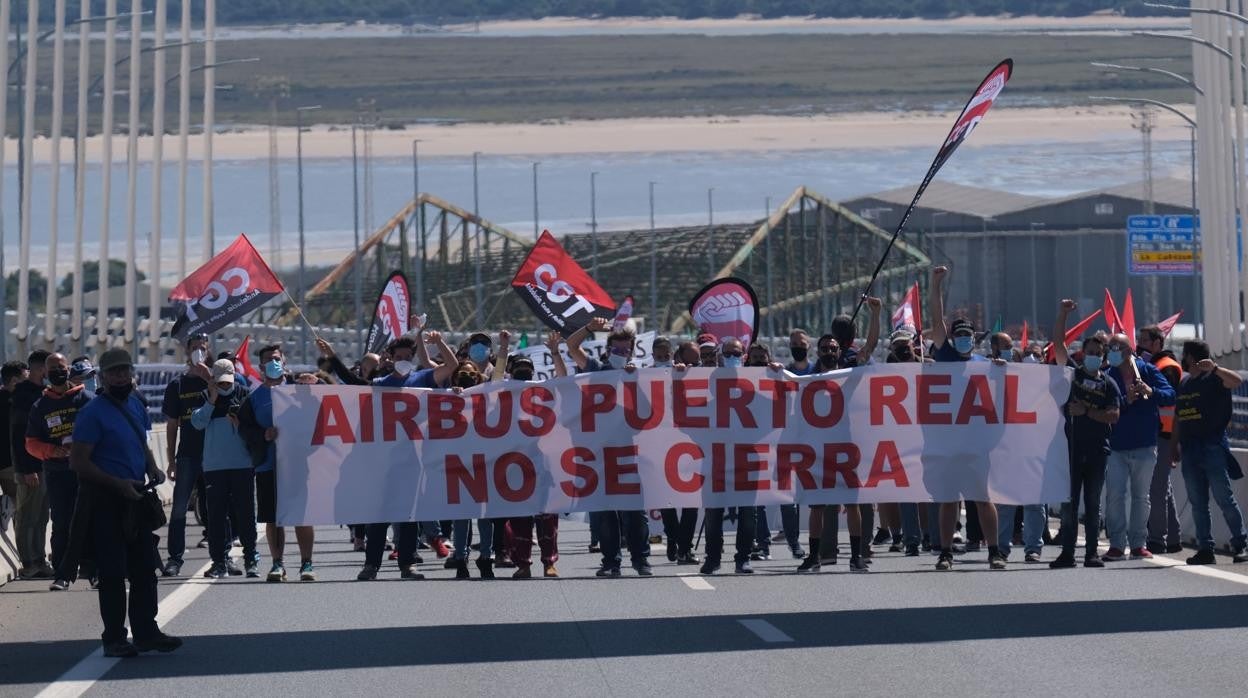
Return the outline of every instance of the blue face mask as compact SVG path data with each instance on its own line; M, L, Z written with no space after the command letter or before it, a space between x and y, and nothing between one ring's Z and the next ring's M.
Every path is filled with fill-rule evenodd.
M277 360L272 360L264 364L264 372L266 377L271 380L276 380L282 378L283 374L283 366L281 362Z
M98 382L96 377L92 376L83 383L84 389L93 393L98 392Z
M729 368L740 368L743 363L742 357L736 356L724 356L722 360L723 362L723 366Z
M1083 365L1086 371L1090 373L1096 373L1102 368L1102 356L1085 355L1083 359Z
M484 362L488 359L489 353L489 347L483 344L478 343L470 345L468 352L469 357L473 362L480 363Z
M1107 352L1106 359L1108 364L1112 367L1119 367L1123 362L1123 352L1116 350L1111 350Z
M970 354L974 346L974 339L970 336L956 336L953 341L954 347L957 352L964 355Z
M670 360L666 361L654 361L654 368L670 368L673 366L673 362Z

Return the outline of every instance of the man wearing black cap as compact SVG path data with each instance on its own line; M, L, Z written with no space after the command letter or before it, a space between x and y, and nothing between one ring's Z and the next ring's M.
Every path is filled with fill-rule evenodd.
M987 357L974 353L975 333L973 324L965 318L958 318L946 327L943 311L943 300L942 285L949 268L942 266L933 268L929 299L933 323L932 336L935 362L946 362L987 361ZM952 569L952 550L953 536L960 507L959 501L941 503L939 514L939 529L942 547L936 568L941 571ZM998 531L997 511L993 503L986 502L974 502L978 511L980 524L983 531L989 532ZM989 544L988 551L990 568L996 570L1005 569L1006 561L995 544ZM1005 361L997 359L1001 366Z
M98 597L104 629L102 637L105 657L133 657L147 651L171 652L183 645L180 639L164 634L157 625L156 536L145 527L132 525L134 509L142 499L146 480L157 485L165 480L146 444L150 421L142 404L134 394L133 360L124 349L109 349L100 357L101 393L78 412L70 454L71 467L84 485L93 488L92 527L99 577ZM127 640L126 615L131 620L134 644Z

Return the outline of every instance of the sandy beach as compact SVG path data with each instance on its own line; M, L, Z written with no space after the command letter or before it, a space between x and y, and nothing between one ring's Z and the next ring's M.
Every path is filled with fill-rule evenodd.
M747 152L816 149L885 149L939 144L956 114L943 112L878 113L874 112L802 117L754 116L601 120L516 124L413 125L401 130L376 131L373 152L382 157L408 157L413 139L419 139L423 156L469 156L474 152L513 156L635 152ZM1021 143L1085 143L1136 137L1130 126L1130 109L1120 106L998 109L978 128L969 147ZM213 142L216 160L260 159L268 156L268 130L258 128L218 134ZM350 129L319 126L304 134L304 153L306 158L342 158L351 156ZM1154 137L1161 141L1186 139L1187 129L1178 117L1162 112ZM279 129L279 151L284 159L295 157L295 129ZM35 142L35 161L43 163L50 161L51 141L42 137ZM164 138L165 161L177 160L177 136ZM88 141L88 161L99 162L101 140L97 137ZM198 160L202 151L202 136L190 137L189 156ZM11 139L6 143L6 165L15 164L18 143ZM125 160L124 135L114 142L114 161ZM72 141L62 141L62 163L73 162ZM140 138L140 158L150 158L152 138Z

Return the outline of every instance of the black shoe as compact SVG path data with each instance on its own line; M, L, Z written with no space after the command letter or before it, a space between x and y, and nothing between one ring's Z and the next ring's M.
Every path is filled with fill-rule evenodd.
M1201 549L1193 556L1186 559L1186 564L1191 565L1217 565L1215 554L1210 550Z
M671 562L677 562L679 555L677 545L669 539L666 548L667 559Z
M813 572L820 572L821 563L816 553L813 553L806 557L796 570L800 573Z
M639 576L652 576L653 574L651 566L645 561L638 563L633 563L632 566Z
M930 538L928 535L924 535L922 538L920 547L923 552L930 552L932 548Z
M953 557L951 553L947 552L942 552L938 559L935 568L940 571L947 571L952 569L953 563Z
M596 573L596 577L610 577L615 578L621 576L621 571L619 566L603 566Z
M700 569L700 574L707 575L715 574L720 568L720 562L711 558L707 558Z
M1172 554L1181 552L1185 549L1181 543L1174 543L1172 544L1168 544L1165 549L1165 553Z
M588 552L592 554L600 553L602 548L597 544L591 543L588 548Z
M1166 547L1163 542L1155 541L1149 541L1146 545L1146 549L1151 553L1158 555L1166 552Z
M217 579L222 579L228 576L227 568L222 564L213 564L204 574L204 578Z
M415 571L414 565L401 567L401 579L408 580L423 580L425 579L424 575Z
M243 570L231 559L227 559L225 563L225 568L229 576L243 576Z
M849 565L850 572L863 573L869 572L868 561L860 557L858 558L851 558Z
M678 565L698 565L701 561L694 553L690 552L678 556L676 561Z
M763 561L771 559L769 549L764 548L751 552L749 558L753 561Z
M56 579L51 584L49 588L50 591L64 591L68 590L71 584L68 580L60 579Z
M246 578L257 578L260 576L257 562L253 560L248 560L245 565Z
M1084 568L1103 568L1105 565L1101 558L1094 555L1086 557L1083 564Z
M154 651L162 653L173 652L182 646L183 642L180 638L168 635L158 631L154 636L135 641L133 645L136 650L142 653Z
M444 563L444 569L452 570L457 568L457 562L456 558L452 557L448 557Z
M466 560L455 560L454 568L456 572L455 579L462 580L470 579L470 575Z
M492 559L482 558L478 558L476 561L476 565L480 573L482 579L495 579L493 568L494 561Z
M162 576L167 577L176 577L180 575L183 564L181 561L174 559L169 559L162 570Z
M357 575L357 581L371 581L376 579L378 571L377 567L369 564L365 564L361 571Z
M891 537L891 532L885 528L878 528L876 533L870 544L878 546L890 541Z
M423 558L419 555L414 554L413 557L413 564L423 564L424 562Z
M801 560L806 557L806 553L799 544L790 548L793 558Z
M897 553L902 552L903 548L902 544L898 543L892 543L887 550L891 553Z
M905 548L905 556L910 557L915 557L920 555L918 544L910 543Z
M748 560L740 562L736 562L735 567L735 574L753 574L754 572Z
M1076 562L1073 555L1062 554L1048 564L1051 569L1064 569L1076 567Z
M139 653L135 646L128 641L123 640L112 642L105 642L103 646L103 656L110 658L131 658L136 657Z

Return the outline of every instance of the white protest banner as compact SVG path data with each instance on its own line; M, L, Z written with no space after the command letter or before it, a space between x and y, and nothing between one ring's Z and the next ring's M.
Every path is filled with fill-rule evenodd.
M539 344L510 352L512 355L526 356L534 362L534 379L540 381L548 380L554 377L553 361L549 350L545 345ZM656 332L650 331L638 335L635 346L633 364L639 368L653 367L652 346L657 336ZM606 355L606 338L585 340L581 346L587 355L605 364L607 360ZM566 343L560 343L559 349L569 370L574 370L572 361L568 355Z
M339 386L283 386L274 390L277 455L278 523L286 525L523 516L537 513L758 505L985 500L1013 505L1061 501L1069 496L1068 458L1061 406L1069 394L1070 370L1051 366L970 362L949 364L888 364L801 378L763 368L606 371L537 383L496 382L462 392Z

